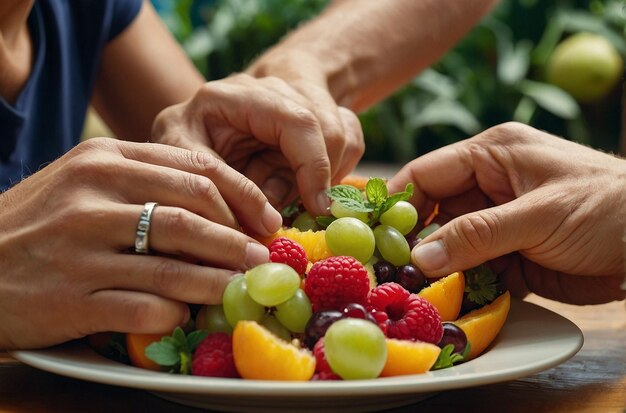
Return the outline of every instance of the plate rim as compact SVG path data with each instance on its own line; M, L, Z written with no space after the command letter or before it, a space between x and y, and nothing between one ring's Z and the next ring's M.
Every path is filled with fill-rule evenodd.
M575 355L583 345L584 339L582 331L570 320L552 311L538 305L517 299L512 299L509 316L499 336L488 351L476 359L450 368L418 375L389 377L370 380L338 381L288 382L212 378L176 375L150 371L130 366L104 358L89 348L85 342L80 340L40 350L13 350L8 353L23 363L35 368L66 377L103 384L157 392L214 396L256 396L261 398L284 397L319 397L322 391L325 397L374 396L397 394L421 393L477 386L512 380L534 374L562 363ZM508 346L507 335L520 336L511 331L515 321L527 321L528 314L540 314L536 321L556 323L566 336L560 344L560 350L549 357L531 363L485 372L475 372L473 367L479 367ZM63 349L79 352L69 356L63 356ZM87 362L80 360L87 356ZM108 367L99 371L98 367Z

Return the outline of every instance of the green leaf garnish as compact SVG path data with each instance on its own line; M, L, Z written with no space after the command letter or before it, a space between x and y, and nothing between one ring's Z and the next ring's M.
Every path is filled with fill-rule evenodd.
M369 213L368 225L372 226L379 222L380 216L398 202L403 200L407 201L413 196L413 184L407 184L405 191L389 195L385 181L380 178L370 178L367 183L365 189L365 194L356 187L349 185L339 185L329 188L326 192L330 199L334 202L339 202L346 208L356 212L365 212ZM319 216L315 218L317 222L322 228L328 227L328 225L337 218L324 216Z
M324 229L328 227L331 223L337 219L333 216L319 216L315 218L315 219L318 225Z
M365 200L360 190L350 185L338 185L332 187L327 190L327 194L331 200L341 203L342 205L351 210L359 212L371 212L373 209Z
M498 278L494 272L484 265L480 265L470 269L465 272L465 280L466 282L465 291L469 300L481 306L486 304L494 300L497 294L497 286Z
M439 355L435 363L431 368L431 370L436 370L451 367L456 363L464 360L464 356L458 353L453 353L454 349L454 344L449 344L444 346ZM467 346L463 354L468 353L468 347Z
M298 197L292 202L281 210L281 216L284 218L289 218L297 214L299 211L300 198Z
M388 198L388 191L385 182L380 178L370 178L366 184L365 193L368 200L375 208L382 206Z
M189 335L185 335L184 331L178 326L173 332L171 336L163 336L159 342L153 343L146 347L145 352L146 357L161 366L170 368L171 372L186 374L191 374L191 367L192 353L200 342L208 335L208 331L204 330L193 331Z

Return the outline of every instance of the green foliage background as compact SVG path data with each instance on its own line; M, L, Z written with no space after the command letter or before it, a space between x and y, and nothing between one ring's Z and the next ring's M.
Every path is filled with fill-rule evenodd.
M616 0L561 0L551 1L529 0L501 0L499 6L438 62L423 72L390 98L360 115L366 139L367 148L365 159L375 161L404 162L436 148L473 135L493 125L512 120L520 121L555 134L617 153L619 144L622 91L621 85L600 102L582 106L563 90L544 82L545 66L554 48L562 39L575 32L587 31L601 34L613 43L622 56L626 57L626 2ZM152 0L172 32L207 79L219 79L244 68L257 56L303 22L317 15L329 0Z

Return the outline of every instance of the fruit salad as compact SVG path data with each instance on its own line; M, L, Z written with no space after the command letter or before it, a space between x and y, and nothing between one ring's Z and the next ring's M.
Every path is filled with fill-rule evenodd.
M193 307L194 320L187 326L162 335L118 334L90 336L90 342L97 351L139 367L159 371L200 376L287 381L374 379L380 377L416 374L449 367L478 357L495 338L506 320L510 303L509 292L499 290L497 276L483 266L437 279L427 279L418 268L410 263L410 249L438 227L430 218L420 225L417 210L408 202L414 190L410 184L400 193L388 194L384 180L377 178L366 180L354 178L327 191L331 201L330 216L313 217L296 204L285 210L285 227L271 237L261 240L270 250L270 261L233 278L223 293L223 304Z

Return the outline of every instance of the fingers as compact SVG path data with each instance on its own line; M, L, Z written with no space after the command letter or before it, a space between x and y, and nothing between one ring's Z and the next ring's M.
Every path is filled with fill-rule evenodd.
M117 289L144 292L181 302L201 304L221 304L223 292L230 280L236 272L228 270L209 267L194 264L171 258L154 256L120 255L110 264L109 275L102 281L106 283L106 289Z
M114 290L101 290L93 293L88 297L86 305L89 310L84 312L85 322L93 332L106 331L129 332L147 334L157 334L171 331L177 326L183 325L189 320L190 314L187 304L145 293L132 291Z
M267 199L260 190L253 182L210 154L204 152L190 151L158 145L137 144L123 147L121 151L126 158L141 160L152 164L185 171L194 175L184 177L173 183L175 193L178 185L183 185L177 192L188 190L194 194L185 205L165 203L171 205L178 205L229 226L238 227L232 224L233 215L227 211L232 210L238 221L248 229L260 235L266 236L277 231L282 223L281 215L269 205ZM218 221L214 216L221 217ZM221 203L222 198L225 203Z
M454 219L426 238L412 251L411 260L428 276L441 276L459 270L467 269L508 253L533 247L540 244L556 230L567 212L559 212L557 207L551 205L551 196L541 192L529 194L503 205L466 214Z
M205 219L182 208L170 207L160 205L153 210L149 233L149 248L162 253L185 257L192 257L206 263L223 268L237 270L246 270L269 260L269 253L266 247L244 234L240 232ZM142 207L136 206L123 206L119 205L118 209L125 212L116 214L111 226L117 229L109 235L114 239L114 247L120 251L134 244L136 227Z

